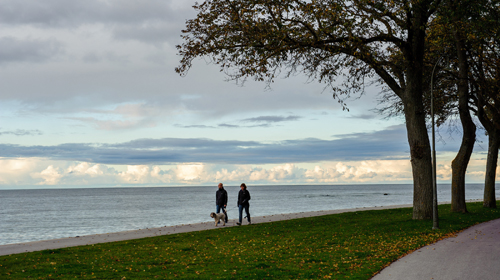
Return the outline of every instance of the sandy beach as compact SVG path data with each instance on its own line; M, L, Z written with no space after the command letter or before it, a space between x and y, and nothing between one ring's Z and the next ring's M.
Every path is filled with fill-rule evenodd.
M192 224L184 224L173 226L154 228L150 228L118 232L91 235L71 237L58 239L0 245L0 255L8 255L29 252L78 246L90 245L94 244L136 239L165 235L206 230L213 230L219 228L223 228L222 224L215 228L213 220L202 223ZM387 209L406 208L412 207L411 203L404 205L398 205L379 207L371 207L347 209L323 211L305 212L285 214L280 214L256 217L252 217L252 223L255 224L302 218L350 212ZM237 219L230 219L224 227L231 227L236 226ZM244 221L242 226L246 226L246 221Z

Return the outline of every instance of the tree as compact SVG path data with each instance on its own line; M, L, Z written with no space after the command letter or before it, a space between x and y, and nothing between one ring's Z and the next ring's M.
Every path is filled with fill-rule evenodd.
M500 20L498 0L463 0L461 1L444 1L442 5L429 25L426 41L427 50L425 59L426 67L424 75L425 80L430 80L430 76L434 73L434 109L438 117L437 126L442 124L452 116L458 115L463 130L461 146L455 158L452 162L452 211L459 212L467 212L465 200L465 177L467 168L474 145L476 127L472 119L470 111L474 112L488 132L489 142L485 190L485 208L496 203L495 192L495 173L497 164L499 135L495 129L500 120L499 110L496 106L500 97L500 72L499 55L499 32ZM402 103L386 93L380 101L385 106L380 111L390 116L402 114ZM430 92L424 92L424 104L428 117L430 113ZM438 63L443 56L448 60L446 69L441 68ZM434 66L437 66L437 71L433 73Z
M486 1L481 16L477 22L474 32L474 43L469 50L472 58L471 63L473 69L470 80L472 81L473 89L473 102L476 107L475 113L488 134L488 152L486 168L483 207L496 208L495 181L498 157L498 153L500 146L500 4L498 0L493 1Z
M180 66L175 71L184 75L192 65L193 59L201 56L208 57L233 79L245 79L252 76L255 80L271 82L283 70L286 75L301 72L318 81L327 83L332 88L334 98L344 98L363 89L364 79L377 77L402 101L410 150L414 186L413 219L430 219L432 215L432 172L430 146L425 120L425 110L423 104L423 81L426 29L430 19L440 4L440 0L387 1L361 0L346 1L334 0L209 0L193 7L199 12L196 18L187 21L187 28L183 32L184 43L177 47L182 58ZM335 84L339 75L344 77L344 83Z
M494 87L497 88L493 91L485 91L484 88L479 88L479 91L477 95L477 114L481 123L486 130L488 135L488 152L485 179L485 185L483 202L483 206L489 208L496 208L495 182L498 156L500 145L500 82L498 74L500 69L500 65L496 65L495 69L497 73L496 80Z
M471 25L477 22L474 19L482 5L477 0L471 0L453 1L446 1L446 4L443 8L442 16L448 23L455 47L458 69L457 85L458 111L459 117L463 128L462 141L458 152L452 163L452 192L451 210L454 212L461 212L466 213L467 209L465 195L465 179L467 168L473 149L476 139L476 127L471 117L469 103L470 98L469 85L469 57L467 52L470 45L468 38L471 33Z

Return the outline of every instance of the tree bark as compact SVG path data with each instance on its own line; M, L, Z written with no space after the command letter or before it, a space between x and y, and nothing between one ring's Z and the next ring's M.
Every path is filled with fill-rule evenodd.
M469 100L469 88L467 79L468 71L468 64L464 37L460 31L454 30L454 34L457 50L459 66L458 96L459 100L458 110L463 130L462 142L459 150L455 158L452 162L452 197L451 208L452 212L458 212L467 213L467 207L465 201L465 180L467 168L473 149L476 138L475 131L477 130L470 114L470 109L468 104Z
M413 195L413 219L432 219L433 207L432 178L432 170L431 151L429 137L426 125L426 116L423 103L423 86L424 60L425 40L426 32L425 27L429 16L428 12L429 6L421 3L421 5L416 5L413 14L410 18L411 23L408 30L408 43L403 51L407 65L407 82L402 93L401 98L404 105L404 111L407 131L407 135L410 148L414 192Z
M495 129L494 133L490 132L489 137L489 141L487 161L486 169L484 194L483 207L488 208L497 208L496 204L495 185L496 173L498 157L498 153L500 148L500 130Z
M405 109L405 114L408 140L410 147L411 161L413 176L414 191L413 198L413 219L431 219L433 211L432 206L433 197L432 190L432 171L430 145L427 130L425 123L425 114L422 108L418 108L421 102L407 102ZM420 96L414 96L414 99L418 99Z
M433 211L432 204L433 199L432 188L432 170L431 151L429 137L426 125L425 112L422 97L423 52L420 51L424 49L422 41L416 39L411 52L412 56L408 60L409 62L413 58L414 67L409 67L407 79L407 86L403 94L402 99L404 106L404 111L407 131L407 135L410 151L414 190L413 197L413 219L431 219ZM425 36L417 30L414 34L416 38L420 35Z

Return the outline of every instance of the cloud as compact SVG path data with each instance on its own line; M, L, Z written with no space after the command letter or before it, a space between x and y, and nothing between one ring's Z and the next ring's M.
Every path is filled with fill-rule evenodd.
M43 186L122 186L126 185L143 186L158 185L163 186L198 185L213 184L217 182L223 182L230 185L237 185L243 182L254 184L329 184L340 183L344 184L353 183L412 183L411 164L409 160L374 160L352 161L334 161L304 165L291 163L263 165L229 165L221 166L216 164L194 163L187 163L170 166L154 165L129 165L119 170L108 165L85 162L53 161L49 160L25 158L16 160L0 158L0 185L9 187L42 185ZM467 175L467 182L484 182L484 160L472 160L469 167L470 171ZM451 181L451 170L447 161L442 159L438 164L438 181L442 183ZM497 170L497 180L500 180L500 166Z
M377 114L371 113L373 114L364 113L364 114L346 115L346 118L353 119L374 120L372 119L380 118L381 116Z
M3 0L2 4L5 8L0 11L0 23L7 24L19 24L41 26L59 27L70 25L82 25L95 22L112 23L122 23L141 22L147 19L164 19L166 14L176 18L179 10L189 8L191 3L185 3L181 4L174 0L147 0L139 2L132 0L111 0L107 1L95 0L76 1L54 0L48 0L41 2L34 2L27 0Z
M251 125L247 126L237 125L225 123L219 123L221 124L213 125L185 125L175 124L174 126L181 128L193 128L212 129L222 129L227 128L231 129L238 128L245 128L264 127L270 127L270 125L268 124Z
M275 123L289 121L296 121L302 118L303 117L297 116L289 116L285 117L281 116L260 116L258 117L243 119L242 122L256 122Z
M32 1L24 0L4 0L0 12L0 24L6 45L13 45L8 48L0 48L5 53L0 60L4 67L0 69L0 100L17 101L27 105L24 109L30 113L49 115L64 114L79 118L76 114L126 103L143 103L163 109L161 114L153 115L153 122L161 122L163 116L176 118L172 123L188 119L195 121L183 125L190 128L198 121L213 120L243 112L251 112L266 116L275 112L296 109L305 110L310 109L333 110L341 109L332 99L322 95L324 85L306 84L307 77L297 76L284 82L273 84L273 90L265 91L266 84L249 81L242 87L224 81L226 77L215 65L207 65L203 59L193 61L195 66L187 77L181 77L173 71L180 59L174 46L182 43L181 34L187 19L195 17L194 0L183 1L175 0L108 0L67 1L63 0ZM113 123L103 116L87 120L98 129L138 128L131 120L117 120ZM266 122L232 123L220 123L205 128L227 128L268 127L277 122L270 119ZM33 67L20 68L13 62L31 62ZM280 121L293 121L293 116L284 116ZM182 98L187 96L195 96L198 98ZM109 111L101 114L114 114Z
M186 128L209 128L213 129L220 128L243 128L266 127L272 127L272 124L283 122L292 121L297 121L303 117L297 116L289 116L285 117L281 116L258 116L260 117L248 118L239 121L242 122L260 123L256 125L240 125L224 123L219 124L215 126L203 125L184 125L176 124L175 127Z
M315 166L315 168L306 172L305 175L311 182L333 183L346 182L352 181L358 183L377 182L391 182L411 181L412 177L410 161L406 160L365 160L367 161L351 162L339 162L334 165L332 164L328 164L324 166Z
M157 126L155 122L147 119L137 120L102 120L94 118L89 117L85 118L78 118L67 118L90 124L99 130L109 130L107 131L115 130L119 130L132 129L137 128L152 127Z
M174 38L178 38L184 25L185 19L194 15L194 11L188 1L163 0L145 0L140 2L132 0L115 0L105 1L95 0L77 1L51 0L34 2L25 0L6 0L1 2L4 8L0 10L0 23L12 26L30 26L42 29L49 28L70 28L75 29L82 26L100 24L112 26L111 31L115 39L126 40L135 40L145 43L157 44Z
M5 159L0 157L0 185L20 185L31 184L33 183L30 179L29 173L34 170L38 169L38 160L34 159L26 159L22 158L14 159Z
M39 130L32 130L16 129L18 130L10 131L0 131L0 135L7 135L24 136L31 136L42 135L43 133Z
M392 159L410 158L406 151L408 150L405 138L406 133L403 126L395 126L382 131L341 135L340 139L326 140L311 138L264 143L256 141L222 140L216 140L201 138L174 138L152 139L139 139L128 142L113 144L72 143L53 146L24 146L8 144L0 144L0 155L11 158L20 157L42 157L57 160L63 160L86 161L95 163L129 165L156 164L171 164L195 162L219 164L254 164L311 162L341 160Z
M35 178L40 178L43 180L37 184L39 185L54 185L58 184L62 177L64 176L59 168L55 168L53 167L55 166L51 165L44 170L39 173L33 174L32 177Z
M241 126L239 125L235 125L223 123L224 124L218 124L217 127L220 128L241 128Z
M185 164L181 165L178 165L175 171L175 174L178 180L179 180L183 182L189 181L194 182L206 181L204 179L208 178L205 168L206 167L202 164Z
M164 114L160 107L156 105L145 103L127 103L118 105L112 109L94 109L86 110L85 117L67 117L66 119L74 120L88 124L99 130L120 130L141 128L154 127L157 125L157 119L161 119L162 115ZM90 114L93 117L89 117Z
M153 149L157 151L159 149L185 149L189 150L196 149L217 149L228 148L249 147L253 147L263 145L258 142L254 141L224 140L214 140L203 138L194 139L182 138L165 138L161 139L139 139L123 143L115 144L108 144L103 146L111 149L116 148L137 149L144 150Z
M18 62L40 62L48 60L60 53L62 48L62 43L54 39L43 40L27 39L22 40L12 37L4 37L0 39L0 65L2 64Z
M114 38L120 40L134 40L145 43L150 43L156 45L171 41L177 42L180 34L180 30L184 27L182 24L176 24L168 22L157 20L150 21L145 21L139 24L133 24L121 25L114 28L113 33Z
M184 128L203 128L201 129L208 128L216 128L216 126L202 125L186 125L174 124L175 127Z

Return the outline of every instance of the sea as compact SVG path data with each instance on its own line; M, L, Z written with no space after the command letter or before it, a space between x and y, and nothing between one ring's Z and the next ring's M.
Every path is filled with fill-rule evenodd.
M123 188L38 189L0 190L0 245L106 233L204 222L211 221L209 214L215 211L215 198L216 186L210 187L145 187ZM250 210L252 216L258 216L315 211L411 204L413 200L413 186L409 184L375 184L371 185L263 185L255 186L247 185L251 195ZM227 207L229 219L235 219L238 215L237 204L238 186L225 186L229 199ZM484 184L466 184L466 200L483 199ZM438 202L451 201L451 185L439 184L438 189ZM496 194L500 193L500 185L497 185Z

